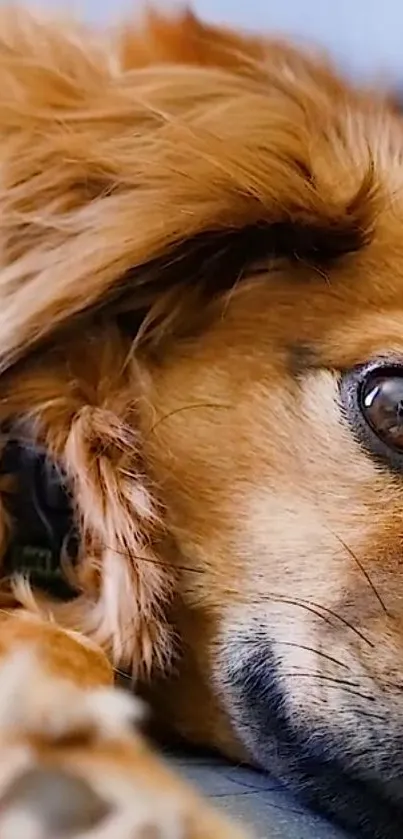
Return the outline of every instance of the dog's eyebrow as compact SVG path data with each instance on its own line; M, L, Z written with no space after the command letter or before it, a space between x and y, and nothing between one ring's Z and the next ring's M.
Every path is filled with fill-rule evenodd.
M317 355L314 348L312 346L305 343L295 343L288 346L287 366L290 373L294 378L298 378L308 371L317 367L318 361Z
M205 231L170 247L166 253L148 263L129 270L114 287L112 296L105 297L97 308L102 311L108 305L110 312L116 313L121 328L139 343L157 340L166 330L168 323L178 322L175 310L188 299L190 308L203 310L205 303L223 294L253 274L267 272L274 259L286 259L298 266L317 268L321 276L343 257L363 249L372 240L373 230L372 224L361 224L355 213L346 211L331 224L320 219L269 223L262 221L239 228ZM184 327L187 315L181 320ZM308 358L305 354L304 367Z
M90 317L95 322L107 314L108 318L117 318L120 327L139 344L148 339L152 341L165 331L164 324L176 320L173 311L179 298L193 297L196 307L224 293L253 273L262 273L271 260L285 258L297 265L302 263L305 267L328 269L343 256L357 252L369 244L373 235L373 225L358 224L353 214L343 216L333 224L300 222L259 222L236 229L206 231L170 247L168 252L142 265L135 266L123 275L113 288L94 304L76 314L56 329L59 340L69 335ZM307 369L308 353L301 350L289 364L294 376L298 367ZM54 334L50 334L38 341L29 352L30 358L53 343ZM20 360L16 354L13 364L6 365L9 370ZM313 353L309 356L313 365Z
M273 208L250 198L250 215L255 221L242 224L235 214L235 221L200 218L199 231L187 237L168 240L166 249L153 247L149 260L141 261L112 278L106 273L107 282L100 282L97 291L89 295L87 285L74 280L69 294L70 280L66 271L66 282L56 284L49 298L43 302L41 295L35 295L39 305L26 307L24 300L33 298L32 288L40 287L43 272L23 283L6 299L2 322L7 323L7 313L19 311L17 331L2 336L3 345L0 355L0 374L4 373L20 360L66 332L71 332L82 319L96 318L107 310L108 317L123 316L130 335L140 344L145 337L169 332L168 325L174 321L179 299L193 298L193 309L230 289L254 271L264 271L273 259L284 258L298 265L315 268L322 274L338 260L362 249L372 241L379 209L380 197L374 170L370 166L350 199L334 205L322 197L313 174L306 173L306 207L300 195L283 204L280 195Z
M347 216L335 226L294 222L274 223L262 222L236 229L209 231L201 233L170 248L168 252L147 264L135 267L125 274L114 293L118 297L129 295L136 298L143 306L149 295L153 297L175 286L188 286L198 282L211 293L226 291L259 263L266 259L282 258L322 267L330 266L342 256L359 251L371 241L372 232L370 228L354 224Z
M327 224L292 222L271 223L263 222L237 229L207 232L198 235L177 245L165 256L155 261L154 272L167 280L170 275L177 280L199 278L207 282L214 276L214 285L220 285L219 276L224 290L252 264L265 258L285 257L293 260L310 262L314 265L324 266L332 263L343 255L359 251L368 244L372 237L372 230L355 224L347 217L333 227Z
M257 220L242 227L208 228L187 239L172 244L167 251L144 265L139 265L129 271L119 284L121 290L141 295L147 286L156 293L164 291L175 285L185 287L198 282L208 291L215 293L228 290L260 262L275 258L285 258L324 269L344 256L358 252L367 246L373 239L378 205L378 188L373 167L370 166L351 199L343 206L326 206L326 213L319 193L316 206L309 208L304 212L299 206L280 209L279 214L282 219L269 218ZM312 185L314 193L314 176L307 172L307 179Z

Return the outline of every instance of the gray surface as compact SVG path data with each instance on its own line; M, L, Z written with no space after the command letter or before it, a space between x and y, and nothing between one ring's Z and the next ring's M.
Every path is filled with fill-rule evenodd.
M256 839L347 839L346 834L329 823L306 810L271 777L260 773L204 757L179 756L172 759L173 765L219 807L234 819L249 825Z

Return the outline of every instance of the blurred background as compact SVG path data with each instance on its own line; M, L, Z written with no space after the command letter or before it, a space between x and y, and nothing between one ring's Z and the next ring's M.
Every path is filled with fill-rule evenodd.
M266 29L288 34L303 41L310 41L325 46L343 65L346 71L357 75L386 77L403 83L403 0L189 0L191 5L202 15L211 20L245 26L251 29ZM87 20L102 22L120 17L141 6L140 0L41 0L40 5L72 8ZM159 6L172 6L171 0L157 0Z

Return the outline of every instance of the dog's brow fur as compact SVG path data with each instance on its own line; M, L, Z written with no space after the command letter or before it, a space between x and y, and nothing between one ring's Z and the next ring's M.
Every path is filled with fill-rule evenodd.
M279 252L318 262L360 247L370 236L377 205L377 187L370 156L357 168L354 178L347 169L354 153L343 136L343 112L351 106L343 86L323 65L316 75L308 59L279 47L204 29L191 15L169 22L152 14L143 28L103 46L84 32L37 24L33 18L3 11L0 45L0 70L3 80L0 101L2 188L0 194L2 254L0 344L0 366L3 370L37 341L80 312L99 304L123 286L133 294L134 307L152 303L154 277L156 296L164 286L176 284L176 268L182 289L194 282L195 266L201 264L216 286L232 283L255 257ZM339 131L340 163L331 180L318 162L332 154L334 132ZM364 115L372 109L371 100L363 94L358 103ZM332 125L335 98L340 104L339 125ZM295 96L294 74L300 72L298 100ZM157 65L166 61L163 73Z

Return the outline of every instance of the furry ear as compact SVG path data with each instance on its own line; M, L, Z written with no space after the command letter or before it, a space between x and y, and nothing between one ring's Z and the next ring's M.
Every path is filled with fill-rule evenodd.
M158 24L158 39L149 41L150 66L132 70L119 69L119 50L111 58L108 45L91 41L86 31L74 34L24 18L0 31L0 159L3 167L0 194L0 372L5 370L37 343L80 314L127 290L140 306L155 296L155 289L191 280L206 269L212 284L221 282L222 266L232 267L227 281L258 254L280 251L311 257L353 249L369 234L374 214L374 192L369 151L357 162L356 145L350 136L346 114L351 106L364 107L358 97L339 83L344 96L342 109L327 75L312 68L300 79L278 60L259 64L259 77L235 72L224 62L206 60L208 44L221 55L220 38L185 16L181 24L207 51L199 54L199 63L160 65L162 44L180 61L192 61L179 50L169 25ZM215 265L212 276L207 263Z
M165 534L162 510L143 458L141 436L138 430L136 398L141 392L138 369L125 336L106 318L90 325L57 348L29 359L1 381L0 420L2 431L0 442L1 467L0 490L0 607L19 606L56 620L59 624L92 639L105 650L116 667L132 673L133 677L148 677L153 670L168 667L173 650L172 634L166 614L173 590L173 567L159 557L159 545ZM78 596L67 600L51 597L43 586L50 576L29 578L24 554L14 552L19 537L33 537L34 547L43 544L36 525L29 531L30 486L23 468L19 474L14 452L6 450L8 440L18 443L33 456L45 452L47 461L59 466L71 508L71 520L64 532L59 510L52 503L48 512L61 528L62 544L45 536L45 544L53 550L56 567ZM9 546L16 561L4 566L6 550ZM74 521L73 553L67 531ZM23 527L26 515L28 533L14 532ZM38 475L41 488L46 483L45 475ZM24 505L19 519L19 496Z

